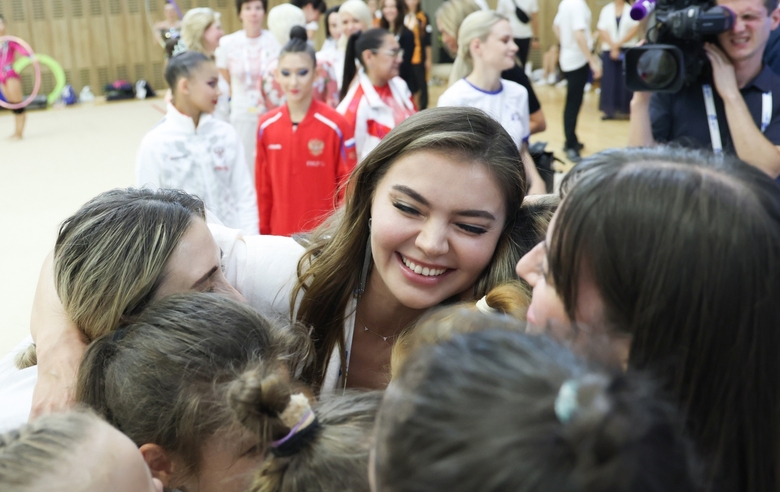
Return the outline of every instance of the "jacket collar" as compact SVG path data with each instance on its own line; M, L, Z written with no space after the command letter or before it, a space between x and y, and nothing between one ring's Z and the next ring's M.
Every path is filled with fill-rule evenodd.
M381 108L386 106L376 91L371 81L365 73L362 67L358 73L359 81L362 88L366 99L372 108ZM414 110L411 100L406 100L402 97L398 96L403 93L402 89L397 85L399 79L405 84L399 77L395 77L388 82L394 98L396 102L410 110Z
M166 119L177 129L188 134L195 134L197 130L192 118L182 113L178 110L170 103L168 103L167 108ZM209 113L205 113L200 116L198 128L203 129L207 123L212 117Z

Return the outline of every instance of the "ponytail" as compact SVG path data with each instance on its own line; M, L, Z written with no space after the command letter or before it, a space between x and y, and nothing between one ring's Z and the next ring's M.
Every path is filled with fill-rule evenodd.
M268 453L249 490L253 492L292 492L302 490L309 492L326 492L336 490L369 490L367 473L370 437L374 420L381 398L381 392L349 393L324 401L313 408L297 383L293 383L265 363L246 369L231 385L228 391L228 401L236 419L257 435L259 441L267 446Z
M517 490L544 492L695 492L700 474L689 441L682 435L683 423L674 406L658 397L657 387L643 375L594 367L551 339L498 329L485 329L477 333L465 333L415 352L406 360L386 392L376 424L374 456L375 483L378 491L443 490L450 492ZM481 325L495 325L508 316L472 314L469 324L482 318Z
M475 39L486 40L492 27L497 23L508 18L494 11L485 11L481 10L468 15L460 26L458 32L458 49L456 58L449 79L449 86L470 74L474 70L473 62L473 58L470 51L470 44Z
M350 88L352 82L357 72L356 60L360 62L367 73L367 68L365 62L362 57L362 53L366 50L374 51L379 49L383 43L386 37L390 35L388 30L381 28L375 28L362 32L358 32L351 35L348 40L346 49L342 85L340 92L340 99L344 100Z

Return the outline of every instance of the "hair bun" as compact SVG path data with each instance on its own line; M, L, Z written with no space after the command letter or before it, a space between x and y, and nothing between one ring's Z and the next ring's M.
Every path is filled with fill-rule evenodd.
M297 39L307 43L308 39L308 35L305 28L303 26L295 25L290 30L289 37L290 35L290 40Z

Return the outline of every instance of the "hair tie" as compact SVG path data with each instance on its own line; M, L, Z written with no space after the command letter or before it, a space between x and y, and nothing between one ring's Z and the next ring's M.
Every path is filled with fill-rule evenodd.
M307 398L301 392L291 396L289 405L279 417L286 426L290 428L289 433L283 437L271 443L271 450L274 455L278 457L286 457L295 454L313 438L319 428L319 424L316 416L311 408Z
M554 406L556 416L561 423L566 424L570 421L574 414L578 409L578 398L579 382L575 380L571 379L564 382L561 386L557 395Z
M487 303L486 296L484 296L476 302L476 308L481 312L485 314L491 314L499 312L497 309L493 308Z

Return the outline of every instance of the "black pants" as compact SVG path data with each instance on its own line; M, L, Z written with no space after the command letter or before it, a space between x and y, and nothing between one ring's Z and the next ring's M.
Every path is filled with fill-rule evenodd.
M565 146L569 148L576 148L579 143L575 131L578 116L583 100L583 92L590 73L589 65L585 64L584 66L575 70L568 72L563 72L563 76L567 81L567 93L563 118L564 122L565 142Z
M412 73L417 84L417 88L420 93L419 106L418 111L428 108L428 90L427 86L425 65L421 63L412 65Z
M532 38L513 38L518 47L517 57L521 60L521 68L525 69L525 65L528 60Z

